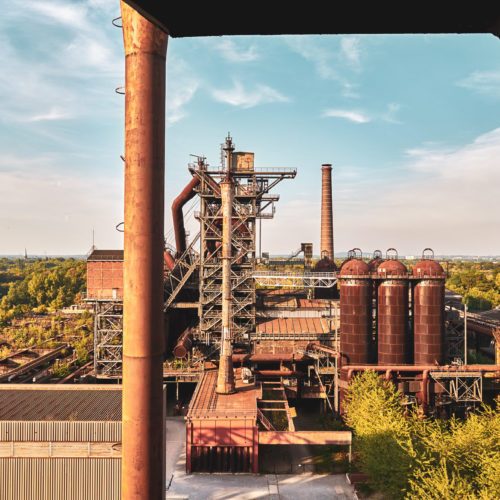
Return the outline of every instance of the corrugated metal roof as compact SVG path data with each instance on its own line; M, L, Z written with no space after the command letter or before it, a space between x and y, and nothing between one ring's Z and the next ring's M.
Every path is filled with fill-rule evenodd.
M331 333L330 325L328 320L323 318L298 317L294 318L274 318L260 322L257 326L257 333L272 334L301 334L305 333L316 334L324 334Z
M19 389L10 384L9 388L0 387L0 420L9 421L121 421L121 389L104 390L94 389L62 389L52 390L50 385L41 389L39 385L36 389Z
M124 250L100 250L94 249L90 254L87 259L87 261L106 261L110 260L117 261L123 261L124 257Z

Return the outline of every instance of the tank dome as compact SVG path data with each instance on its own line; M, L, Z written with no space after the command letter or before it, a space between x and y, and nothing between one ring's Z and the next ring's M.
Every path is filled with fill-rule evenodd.
M369 269L368 264L359 259L353 258L348 260L347 260L342 264L340 272L340 276L357 275L364 275L369 274Z
M322 257L316 264L314 268L314 271L319 272L334 272L338 269L337 268L335 264L331 259L327 257Z
M377 270L377 274L384 276L393 275L403 275L407 273L407 268L402 262L398 260L391 259L383 262L378 266Z
M440 277L445 277L445 273L443 268L437 261L428 259L423 259L418 262L414 265L412 273L414 277L423 277L427 276Z

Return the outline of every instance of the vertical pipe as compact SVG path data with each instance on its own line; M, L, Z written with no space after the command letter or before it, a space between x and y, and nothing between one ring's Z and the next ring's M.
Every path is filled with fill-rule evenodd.
M121 5L126 66L125 133L125 188L124 297L123 386L122 499L159 499L164 497L164 425L162 383L163 326L163 246L164 204L165 80L166 51L168 35L147 20L122 0Z
M226 153L226 168L227 176L220 184L223 219L222 230L222 332L220 358L216 391L219 394L230 394L235 392L235 386L234 373L232 359L232 334L231 330L232 314L231 273L232 249L232 211L234 190L233 181L231 177L231 154L233 149L230 137L226 141L225 151Z
M322 194L321 217L321 232L320 257L326 257L332 260L334 259L333 225L332 194L332 168L331 164L322 164Z

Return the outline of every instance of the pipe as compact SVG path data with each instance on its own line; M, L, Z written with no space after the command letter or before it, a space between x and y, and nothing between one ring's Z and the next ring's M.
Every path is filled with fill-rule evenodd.
M426 370L433 372L448 372L452 373L457 372L478 371L495 372L500 372L500 365L484 364L479 365L349 365L342 367L343 371L353 372L358 371L366 371L370 370L375 371L387 371L387 370L403 372L422 372Z
M163 301L163 262L165 127L165 69L168 34L146 19L124 1L121 1L125 58L125 222L124 245L123 389L122 406L122 500L163 499L165 488L165 448L162 377L162 357L164 348Z
M191 328L189 327L182 333L177 342L173 350L174 357L181 359L186 358L189 352L191 351L193 342L193 333Z
M288 377L292 376L297 377L303 377L304 375L302 372L293 370L253 370L254 375L259 375L263 377Z
M222 236L222 330L221 347L216 392L219 394L230 394L235 392L235 385L234 372L232 360L232 333L231 329L232 319L231 263L232 257L232 211L234 188L231 176L231 156L234 149L230 136L228 136L224 147L226 163L226 177L220 184L223 219Z
M195 188L200 184L200 178L196 176L192 178L190 182L185 187L175 199L171 206L175 238L176 246L176 256L179 257L183 254L186 249L186 234L183 213L183 206L196 195Z
M163 256L165 265L169 271L172 271L175 266L175 260L170 251L166 250L165 249Z
M429 370L424 370L422 373L422 392L421 390L422 398L422 409L425 416L427 413L429 401Z
M240 364L245 362L254 363L260 363L283 362L297 362L306 361L311 359L300 354L286 353L281 354L233 354L232 357L233 363L238 363Z
M333 224L332 195L332 164L323 164L321 168L322 172L322 193L321 216L321 233L320 256L321 258L326 257L333 261L334 257Z

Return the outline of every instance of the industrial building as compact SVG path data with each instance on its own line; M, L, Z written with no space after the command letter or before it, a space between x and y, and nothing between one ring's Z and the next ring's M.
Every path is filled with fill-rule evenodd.
M498 388L498 365L465 366L459 359L463 352L463 332L457 324L458 306L445 299L445 273L430 249L425 249L421 258L410 270L398 257L397 250L377 251L367 260L356 247L338 269L335 264L331 164L321 165L321 238L318 261L313 265L313 244L304 243L287 258L260 258L257 251L259 221L274 217L279 196L272 191L281 181L295 179L298 170L286 168L257 168L253 152L236 152L230 135L222 146L222 164L212 168L203 157L187 167L192 178L171 206L176 246L164 245L163 301L165 318L163 380L168 384L197 383L186 417L187 471L258 472L259 444L350 444L350 434L295 428L294 420L299 402L318 400L323 411L341 414L343 394L353 374L367 369L379 371L405 395L405 404L414 405L426 414L458 411L462 407L489 399ZM119 251L94 250L89 256L87 298L95 306L95 375L103 379L122 378L122 271ZM183 209L194 198L199 208L194 213L200 231L187 240ZM488 332L493 337L499 333L496 327Z

